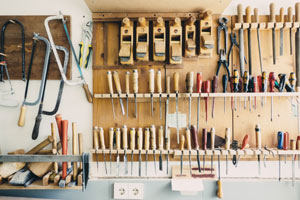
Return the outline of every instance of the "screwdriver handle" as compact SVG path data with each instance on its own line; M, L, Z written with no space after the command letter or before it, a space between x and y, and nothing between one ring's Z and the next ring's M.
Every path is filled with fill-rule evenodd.
M159 130L158 131L158 148L159 150L163 150L164 142L164 130L163 126L160 126Z
M248 92L249 80L249 74L247 70L245 72L244 70L243 83L244 86L243 89L244 92Z
M109 149L112 150L113 148L114 133L114 129L112 127L110 128L109 129Z
M104 131L102 127L100 127L99 130L99 135L101 147L102 150L105 150L105 144L104 135Z
M258 12L258 8L254 8L254 22L259 23L259 17Z
M188 93L192 93L193 91L193 86L194 72L188 72L186 75L186 88Z
M282 22L283 24L284 20L284 9L282 6L280 9L280 22Z
M275 82L275 76L274 72L270 72L269 77L269 86L270 92L274 92Z
M293 16L292 11L292 7L288 7L288 22L293 22Z
M218 76L215 75L213 78L212 85L212 93L213 93L217 92L218 84Z
M203 86L203 92L206 93L210 93L210 89L211 89L210 85L211 81L207 80L209 81L204 81Z
M270 6L270 22L276 23L274 22L276 22L275 15L275 3L271 3Z
M300 22L300 2L297 2L295 5L295 22Z
M202 133L202 146L203 150L206 150L207 148L207 129L205 128L203 128Z
M290 150L296 150L296 141L293 139L291 139L290 142Z
M257 80L257 76L254 76L253 79L253 92L255 93L259 91L258 88Z
M180 150L183 151L184 150L185 140L185 136L183 135L181 135L180 140Z
M173 76L174 82L174 90L176 93L179 92L179 73L177 72L175 72Z
M93 129L93 147L96 151L97 150L99 149L99 145L98 130L99 130L97 126L96 125Z
M116 88L118 94L121 94L122 92L120 82L119 76L117 71L114 71L113 73L113 77Z
M267 74L264 70L262 73L262 78L261 76L262 82L262 92L266 92L267 90Z
M277 148L279 149L283 149L284 134L280 131L277 133L277 142L278 140Z
M197 75L197 93L201 93L202 83L202 72L198 72Z
M189 150L191 150L191 133L189 128L186 128L186 134L187 148Z
M166 130L168 131L167 136L167 140L165 141L166 143L166 148L165 146L166 150L170 150L170 129Z
M299 150L300 150L300 136L297 136L296 145L296 149Z
M283 150L288 150L289 142L289 133L287 132L284 133L283 142Z
M162 93L162 81L161 70L158 70L157 73L156 81L157 85L157 91L158 93Z
M169 94L170 94L170 76L167 76L166 79L166 93Z
M243 9L242 4L238 4L237 9L238 19L238 23L243 23Z
M150 137L151 143L150 141L151 145L151 149L154 150L156 149L156 129L154 125L151 125L150 130Z
M121 133L120 128L117 128L115 132L116 136L116 149L119 150L121 149Z
M111 71L108 71L107 74L108 81L109 91L111 95L113 94L113 90L112 77Z
M238 92L239 77L239 75L238 70L234 69L233 74L233 90L234 92Z
M249 140L249 136L247 133L243 139L241 150L244 150L245 149L247 144L248 144Z
M227 89L228 81L228 77L225 73L222 77L222 83L223 89L223 93L226 93Z
M226 128L225 131L225 149L228 150L230 149L231 139L231 133L230 128Z
M292 86L293 91L295 91L296 77L294 72L291 72L289 77L289 81L291 88Z
M142 150L143 146L143 129L142 128L138 128L137 137L137 144L138 150Z
M135 128L131 128L130 131L130 150L134 150L135 148L135 144L136 144L135 140L136 132Z
M145 150L149 150L150 143L149 138L150 140L150 131L148 127L147 129L146 127L145 131L144 135L145 133L144 142L144 148Z
M261 129L259 124L258 123L255 127L256 139L256 147L257 149L261 149L261 145L262 147L261 142Z
M192 142L193 140L193 146L197 151L199 148L198 137L198 133L195 126L193 124L191 127L192 140L193 138Z
M223 198L222 185L222 184L221 180L218 180L217 183L218 186L217 195L218 198L221 199Z
M128 71L126 72L125 73L125 84L126 88L125 91L127 95L130 93L130 72Z
M211 150L214 150L215 146L215 129L213 128L211 128Z
M251 23L251 8L252 7L248 6L246 8L246 23Z
M132 81L133 79L133 91L135 94L138 93L138 71L139 70L135 69L133 71Z
M127 150L128 146L128 129L126 125L125 124L122 128L122 141L123 149L126 150Z
M154 69L150 69L149 72L149 91L150 93L154 93L154 86L155 88L154 81L154 77L155 79L154 74Z

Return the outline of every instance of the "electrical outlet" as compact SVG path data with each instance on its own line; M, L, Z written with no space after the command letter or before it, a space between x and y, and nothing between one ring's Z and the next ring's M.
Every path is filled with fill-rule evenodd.
M131 199L143 199L144 195L144 190L143 183L128 183L128 198Z
M114 199L129 199L128 188L128 184L126 183L114 183Z

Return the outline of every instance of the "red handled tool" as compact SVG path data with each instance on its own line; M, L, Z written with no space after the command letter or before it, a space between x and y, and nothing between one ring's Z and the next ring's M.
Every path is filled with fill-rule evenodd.
M209 99L210 87L210 81L205 81L203 84L203 91L205 94L206 92L208 96L203 98L205 99L205 104L206 118L206 123L208 120L208 103Z

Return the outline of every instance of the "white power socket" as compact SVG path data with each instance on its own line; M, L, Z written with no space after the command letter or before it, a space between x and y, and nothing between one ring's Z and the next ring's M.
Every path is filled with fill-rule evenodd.
M114 199L127 199L129 198L128 191L128 184L126 183L114 183Z
M136 199L140 200L143 199L144 195L144 188L142 183L114 183L114 199L121 199L125 200L126 199Z

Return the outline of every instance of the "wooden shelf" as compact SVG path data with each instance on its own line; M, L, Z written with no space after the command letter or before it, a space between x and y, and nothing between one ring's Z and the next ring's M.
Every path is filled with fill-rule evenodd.
M8 183L7 182L0 185L0 190L82 190L82 186L78 186L70 187L67 186L63 188L62 188L58 186L52 184L54 183L47 185L49 186L43 186L42 184L42 180L37 180L27 187L21 186L12 185Z
M257 29L258 26L260 30L269 30L274 28L275 26L275 29L282 29L280 28L287 29L291 28L294 29L299 28L299 22L283 22L285 23L279 22L274 23L268 22L263 22L259 23L234 23L233 26L233 30L238 30L242 28L243 29L248 29L249 27L252 29Z

